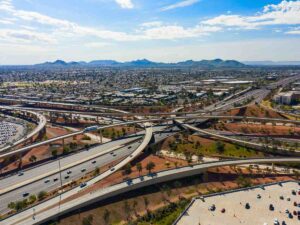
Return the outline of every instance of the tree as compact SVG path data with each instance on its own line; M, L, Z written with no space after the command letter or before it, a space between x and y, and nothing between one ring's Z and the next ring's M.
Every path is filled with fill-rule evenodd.
M223 142L217 141L216 144L216 149L218 153L223 153L225 150L225 144Z
M93 219L93 215L88 215L88 216L83 218L82 223L82 225L92 225Z
M63 154L68 154L70 152L70 148L68 146L64 146L63 149Z
M146 169L147 169L150 174L151 172L151 170L155 168L155 162L154 164L151 160L148 164L147 162Z
M37 199L36 195L30 195L29 198L29 202L30 204L34 203Z
M40 201L44 199L45 197L46 199L47 194L48 193L44 191L40 191L38 194L38 200Z
M11 202L8 204L8 208L13 209L17 208L16 207L16 203L15 202Z
M132 171L131 167L132 167L130 163L129 163L125 165L123 169L124 173L125 174L129 175Z
M54 151L53 149L51 153L53 157L57 157L58 153L57 149L54 149Z
M95 176L99 175L100 171L100 170L97 166L94 171L94 176Z
M31 155L31 158L30 156L29 160L31 163L36 162L37 158L35 155Z
M137 171L138 170L140 176L140 172L141 174L143 167L142 169L142 164L141 163L137 163L136 166Z
M103 215L103 219L105 222L105 224L109 224L110 216L110 210L109 212L106 208Z

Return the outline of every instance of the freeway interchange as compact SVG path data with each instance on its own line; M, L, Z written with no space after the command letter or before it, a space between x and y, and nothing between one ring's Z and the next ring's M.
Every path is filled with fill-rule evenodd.
M135 135L130 135L124 138L116 140L87 149L28 169L17 174L10 174L0 180L0 213L4 213L8 211L7 204L30 194L36 194L41 190L52 191L73 180L78 180L85 172L90 172L103 165L114 163L110 168L87 182L85 189L109 176L130 162L143 152L151 142L153 143L158 142L175 133L180 131L181 127L220 139L233 142L242 142L240 144L244 144L247 142L211 133L206 132L192 125L211 119L236 120L251 120L263 122L277 122L294 124L296 126L300 124L300 121L294 120L248 117L235 117L218 115L223 111L230 109L237 103L242 104L246 100L250 100L246 104L259 103L269 94L271 88L276 88L280 85L285 85L299 78L299 75L282 81L263 89L248 90L238 95L205 108L204 110L195 112L176 112L160 114L131 114L124 111L98 107L106 113L94 112L87 112L86 115L113 116L134 116L136 120L117 123L105 126L99 126L94 129L101 130L106 128L115 126L136 124L145 129ZM0 222L0 224L38 224L50 219L56 215L65 213L111 196L148 185L197 174L201 173L209 168L228 165L283 162L300 162L300 157L294 157L286 158L282 157L280 158L241 160L232 160L208 163L159 172L152 176L140 177L132 180L132 183L124 182L104 189L95 193L91 193L87 196L80 196L76 200L57 205L59 201L66 199L77 194L81 191L82 187L78 186L46 201L40 203L34 207L35 215L32 217L32 207L9 217ZM62 136L42 142L29 145L19 149L15 149L1 153L0 157L8 157L28 151L35 147L51 143L55 141L74 136L88 132L88 130L84 130ZM78 112L79 106L69 105L72 110L67 110L63 109L60 113L69 113L75 110L74 113L85 114L84 109ZM11 107L10 110L30 110L26 108ZM263 147L260 145L251 143L253 147ZM162 122L167 122L167 125L158 125ZM95 111L96 107L88 107L87 111L92 108ZM45 118L40 121L45 126ZM144 118L147 117L161 116L158 118ZM40 105L47 104L41 101ZM57 112L61 110L53 109ZM111 110L111 114L106 112ZM61 105L62 103L54 103Z

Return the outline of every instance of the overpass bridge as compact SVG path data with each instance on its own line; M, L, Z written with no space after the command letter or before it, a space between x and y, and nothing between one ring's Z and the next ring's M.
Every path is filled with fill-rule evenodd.
M35 206L13 215L1 221L0 220L0 225L18 225L16 224L24 225L39 224L46 222L59 216L94 203L131 191L136 190L148 186L161 183L192 176L203 173L210 168L248 164L257 164L280 163L300 163L300 158L266 158L250 159L228 160L204 163L200 164L162 171L135 178L128 181L122 182L96 191L81 195L79 194L82 190L79 186L69 191L45 201ZM35 213L33 214L33 208Z

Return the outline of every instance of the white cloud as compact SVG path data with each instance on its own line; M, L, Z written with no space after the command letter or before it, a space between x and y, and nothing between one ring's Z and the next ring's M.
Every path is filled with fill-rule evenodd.
M33 41L42 42L53 43L56 41L50 37L49 36L49 35L45 33L37 32L32 31L23 29L23 30L17 29L19 30L5 29L0 29L0 39L5 41L9 41L11 43L21 43L19 42L25 43L29 43Z
M199 2L201 0L182 0L182 1L166 6L162 8L161 7L161 11L166 11L174 9L179 8L190 6Z
M110 46L113 44L106 42L90 42L86 43L83 45L89 48L100 48Z
M142 24L140 29L134 33L119 32L102 29L99 29L91 27L82 26L76 23L66 20L54 18L37 12L20 10L16 9L9 0L0 0L0 10L4 11L12 17L20 21L20 26L23 28L29 25L23 24L21 22L28 22L31 28L32 29L26 29L28 32L33 29L33 25L42 26L42 29L46 29L48 33L48 39L45 38L42 32L39 38L37 32L33 33L26 33L26 36L30 34L35 36L32 40L46 41L50 43L50 39L54 43L61 39L71 38L92 37L98 39L102 39L120 41L154 40L161 39L171 40L174 39L191 38L198 37L222 30L216 26L198 25L190 27L184 27L176 25L163 25L163 23L159 21L154 21ZM96 40L92 42L101 42L103 41ZM41 30L40 28L35 30Z
M143 33L146 39L174 39L189 38L193 38L202 36L207 35L211 33L216 32L221 30L221 28L213 26L209 26L197 25L193 27L187 28L181 27L183 26L173 25L164 25L166 26L151 27L153 28L146 29Z
M300 27L296 27L298 28L295 28L289 31L285 32L287 34L293 34L300 35Z
M8 19L1 19L0 17L0 24L10 25L14 23L14 22Z
M141 24L142 27L155 27L163 25L162 24L162 22L160 21L152 21L150 22L146 22Z
M287 1L285 0L280 3L276 5L274 4L268 5L264 7L263 11L256 14L252 16L230 15L221 15L214 18L203 21L203 24L216 26L216 25L228 27L237 27L241 29L255 29L263 26L272 25L295 25L300 24L300 0L294 1Z
M134 4L133 4L132 0L115 0L116 2L121 8L130 9L134 8Z

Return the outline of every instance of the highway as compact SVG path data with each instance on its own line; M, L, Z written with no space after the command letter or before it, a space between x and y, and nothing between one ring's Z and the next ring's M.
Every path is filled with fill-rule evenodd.
M137 141L141 139L145 132L141 131L136 136L123 139L117 140L103 144L85 151L81 151L41 165L27 170L23 170L23 176L16 174L4 178L0 180L0 194L1 198L0 209L0 215L8 211L7 207L8 203L22 199L24 193L35 194L37 195L41 190L50 191L54 190L60 186L59 165L59 159L64 184L81 177L87 173L94 170L97 167L101 167L123 158L131 154L137 149L140 143ZM173 127L166 130L167 132L159 133L167 128L166 126L161 126L157 127L153 127L153 131L158 133L154 135L155 141L157 142L162 140L179 130L179 128ZM72 173L67 175L66 171L72 171ZM70 177L68 179L64 179L65 175ZM54 178L59 179L53 183ZM45 183L46 180L50 180L50 182ZM85 172L81 172L84 168Z
M77 196L76 199L68 201L57 206L60 200L63 200L81 191L81 187L78 187L61 195L62 196L55 197L45 202L34 207L35 213L33 217L33 209L31 208L25 210L0 222L0 224L7 225L20 224L24 225L39 224L57 216L91 204L95 202L140 188L155 184L200 174L210 168L246 164L258 164L286 162L300 163L300 158L261 158L259 159L253 159L231 160L204 163L196 165L184 167L162 171L154 174L140 177L131 180L131 182L124 182L101 189L81 196Z
M200 119L210 119L206 114L201 116L195 116L175 117L171 118L149 119L145 120L140 117L136 116L139 119L135 121L125 122L124 121L124 125L135 124L139 124L143 123L146 129L144 137L141 144L133 148L133 152L128 154L126 158L116 165L109 170L96 177L88 182L88 187L98 181L103 179L111 174L115 171L121 168L133 159L138 155L146 148L150 141L153 133L152 125L148 122L159 122L165 120L167 121L176 119L176 121L185 120ZM237 98L228 100L227 102L220 102L214 105L208 107L204 110L211 112L212 113L217 110L223 109L224 110L230 109L235 103L240 104L252 98L259 102L270 92L268 89L257 89L245 93ZM29 210L24 210L24 218L22 213L12 217L4 221L11 225L10 221L15 221L20 219L18 218L23 218L22 224L26 224L26 216L29 216L28 220L29 224L35 223L33 222ZM163 172L159 173L163 179L170 179L166 177L173 177L172 180L181 175L180 171L177 168L176 171L168 171L166 172L168 175L163 176ZM47 210L46 212L42 213L40 219L35 218L35 221L42 221L43 219L55 214L57 211L53 214L52 213L56 210ZM78 192L81 189L75 188L61 195L62 198L66 198ZM251 163L255 163L272 162L270 161L264 161L265 159L258 159L254 162L247 162L243 160L243 162L238 162L242 160L235 160L235 162L230 163L243 163L247 164ZM34 208L37 209L49 206L48 204L53 204L56 198L55 198L40 205ZM65 210L74 209L77 203L66 203ZM299 158L289 158L287 159L268 159L271 160L283 160L297 162L299 162ZM202 169L209 168L215 166L220 166L225 164L214 164L207 165L206 163ZM282 122L299 124L299 121L294 121L286 120L284 121L280 119ZM139 183L142 185L149 185L146 178ZM86 198L82 200L84 202L91 197L95 200L97 196L86 196ZM276 121L269 118L263 118L267 121L279 122L279 120ZM235 118L237 119L244 120L250 119L246 117ZM182 124L180 125L187 126L192 126L188 128L193 130L192 125ZM231 117L224 117L221 119L234 119ZM210 118L214 118L218 115L211 115ZM76 202L81 202L81 198L76 200ZM111 194L113 192L108 191L107 194ZM125 112L120 110L120 114ZM192 172L189 169L187 172L188 173ZM192 114L199 113L200 112L195 112ZM259 119L260 121L264 121L263 119ZM61 211L64 206L61 206ZM122 188L122 190L128 190L123 188ZM256 121L259 118L255 118ZM197 132L203 132L198 130ZM217 138L223 138L222 136ZM150 179L152 182L153 178ZM102 127L98 129L103 129ZM220 119L222 118L218 116ZM129 185L125 183L127 186Z
M202 119L202 121L208 119L210 119L243 120L255 121L266 122L283 123L296 124L296 125L300 124L300 120L291 120L276 118L251 117L231 116L225 116L213 115L215 116L207 115L199 115L197 116L192 116L176 117L176 121L179 123L183 123L179 121L182 120L194 120L193 123L198 122L197 119ZM0 154L0 158L2 158L9 157L13 155L18 154L29 151L33 148L49 144L53 142L72 137L78 135L83 134L87 131L83 130L82 130L76 132L65 135L60 136L44 141L32 144L19 149L14 150L6 153ZM169 118L162 118L146 119L142 119L138 120L112 124L111 125L99 126L98 125L97 130L101 130L118 126L124 126L138 124L147 123L152 122L171 121L175 119L175 117L171 117Z

